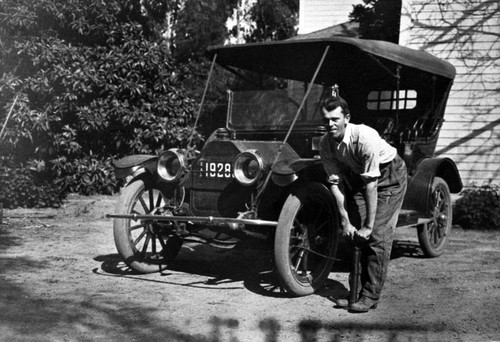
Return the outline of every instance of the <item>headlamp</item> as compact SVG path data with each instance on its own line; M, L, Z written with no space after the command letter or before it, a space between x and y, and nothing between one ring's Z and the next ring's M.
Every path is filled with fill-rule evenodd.
M261 157L258 155L256 150L250 150L243 152L236 156L234 163L233 171L235 179L241 184L247 186L253 185L258 181L262 174L264 169L264 165Z
M158 160L157 169L158 175L162 178L168 182L175 182L181 180L186 170L186 162L184 154L177 149L171 149L161 154Z

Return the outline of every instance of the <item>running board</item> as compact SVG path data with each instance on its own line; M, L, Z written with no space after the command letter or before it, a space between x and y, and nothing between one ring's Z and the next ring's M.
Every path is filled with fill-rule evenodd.
M424 217L423 218L421 213L415 210L407 209L401 209L401 210L398 217L398 221L396 227L399 228L415 227L418 225L424 225L433 220L432 218Z

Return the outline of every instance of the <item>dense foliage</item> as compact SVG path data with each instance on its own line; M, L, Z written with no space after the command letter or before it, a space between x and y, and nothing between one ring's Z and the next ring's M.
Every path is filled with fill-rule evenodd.
M280 1L270 0L262 0L257 2L250 12L250 18L255 24L252 30L245 35L246 42L255 42L271 40L281 40L289 38L296 35L297 31L296 25L298 21L299 4L299 0L284 0Z
M109 159L131 153L154 153L158 150L182 144L190 133L189 125L195 110L195 102L187 96L175 76L175 67L165 43L153 34L138 10L131 6L139 2L124 3L117 1L100 2L47 0L43 1L27 1L5 1L0 5L3 61L0 82L1 101L6 109L10 106L15 94L19 97L2 140L2 155L9 155L12 162L20 166L27 162L44 166L41 171L48 181L57 180L60 192L101 193L112 193L118 184L109 170Z
M185 145L192 133L192 126L210 62L202 59L206 46L224 43L229 33L225 23L240 0L116 0L100 1L74 0L3 0L0 4L0 121L7 126L0 140L0 199L5 207L26 206L48 206L56 204L69 192L87 194L116 192L120 184L114 177L110 163L111 159L134 153L154 154L163 149ZM284 25L275 20L266 30L266 38L283 37L280 27ZM216 103L221 96L217 84L208 97ZM298 0L284 0L277 3L291 3L298 8ZM203 133L207 133L213 127L205 121ZM202 143L202 135L195 132L195 142ZM7 112L12 108L12 115L6 123ZM286 16L277 14L273 16L284 20ZM28 199L36 195L40 193L39 200ZM20 189L31 188L30 195ZM43 198L42 193L48 194L50 200Z
M454 223L458 224L464 229L476 229L481 230L500 229L500 193L498 187L494 187L487 185L468 189L462 192L460 197L456 202L454 206Z
M65 194L60 192L58 188L54 186L44 178L45 173L37 168L36 164L13 163L10 158L0 156L0 201L6 208L13 208L18 206L37 207L57 207L61 205Z
M360 23L359 32L360 37L366 39L371 39L388 41L398 43L399 39L401 8L402 2L393 0L363 0L363 4L359 4L354 6L353 10L350 14L350 20Z

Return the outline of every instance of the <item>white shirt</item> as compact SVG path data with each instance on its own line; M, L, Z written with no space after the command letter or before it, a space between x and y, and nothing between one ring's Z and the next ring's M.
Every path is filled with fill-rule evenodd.
M345 167L350 168L354 174L359 174L364 180L376 178L380 176L380 164L384 164L392 161L397 156L397 150L382 139L376 130L363 124L359 125L348 123L345 130L345 134L342 141L337 143L328 132L323 136L320 142L320 154L327 176L335 179L339 179L339 175L344 172Z

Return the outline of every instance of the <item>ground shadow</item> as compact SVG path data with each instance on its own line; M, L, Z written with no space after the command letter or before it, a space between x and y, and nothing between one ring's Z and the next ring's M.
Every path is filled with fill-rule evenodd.
M173 272L179 272L207 277L205 281L193 283L180 283L177 285L196 287L208 287L214 289L226 289L233 284L242 282L244 287L257 294L276 297L287 296L280 285L274 269L274 264L271 250L263 247L250 246L247 242L241 242L231 249L221 249L201 244L185 243L174 262L165 270L161 271L162 280L154 280L171 284L168 278ZM94 260L101 262L101 269L106 275L129 277L146 281L154 281L150 279L145 278L125 265L118 254L109 254L95 257ZM95 274L99 272L94 270Z
M328 300L334 304L334 307L337 308L337 299L347 298L349 295L349 289L345 285L338 281L330 279L328 279L323 286L314 293Z
M195 244L189 243L184 245L176 259L167 269L160 272L162 278L153 279L142 275L132 270L123 262L118 254L99 255L93 259L101 263L102 274L99 270L94 270L94 273L106 275L131 278L142 281L151 281L191 287L200 287L214 289L226 289L241 282L246 289L261 296L278 297L291 297L281 285L275 269L272 250L266 247L252 245L245 241L231 249L221 249L201 244ZM317 294L327 298L338 298L344 294L345 289L342 284L328 278L322 289L318 290ZM179 272L207 277L207 280L192 282L176 282L169 279L173 272ZM348 266L344 263L336 263L331 272L348 272Z
M396 259L403 257L412 258L424 258L424 255L420 246L418 242L407 240L394 240L392 247L391 256L391 260Z
M205 335L198 333L194 334L180 324L175 328L158 319L161 308L148 306L141 307L125 299L119 300L103 297L96 298L89 296L81 300L54 298L42 298L35 296L24 288L9 282L3 282L0 287L10 292L0 298L0 303L9 309L0 311L0 321L3 327L7 328L5 337L17 340L35 341L40 340L59 340L84 341L94 340L125 341L148 341L205 342L240 341L237 337L241 324L239 318L211 316L201 323L210 325L210 332ZM380 323L374 324L359 322L339 322L327 319L303 319L296 324L296 335L302 342L313 342L325 337L332 341L357 340L367 340L376 335L379 341L395 341L417 332L420 336L443 330L445 326L418 324L408 324ZM254 328L256 335L254 341L271 342L286 341L279 335L285 331L286 323L271 316L260 320Z
M174 285L214 289L225 289L238 287L240 282L248 290L261 296L278 297L290 297L281 285L275 269L272 250L271 246L253 241L242 241L230 249L223 249L197 243L185 243L176 259L166 270L160 271L161 278L146 277L132 270L123 262L118 254L99 255L93 259L101 263L101 269L104 275L133 278L139 281L156 282ZM418 242L404 240L395 240L393 244L391 259L397 259L403 257L420 258L424 257ZM328 278L323 287L317 291L317 294L334 302L337 298L343 298L348 295L348 291L341 283ZM332 268L332 273L349 273L352 255L352 249L348 244L342 243L337 254L338 260ZM205 280L190 282L173 281L172 272L176 272L204 276ZM100 273L98 269L93 273Z
M12 247L21 245L21 239L18 237L13 235L12 232L13 229L20 229L21 225L20 223L9 223L4 220L0 225L0 252L8 249Z

